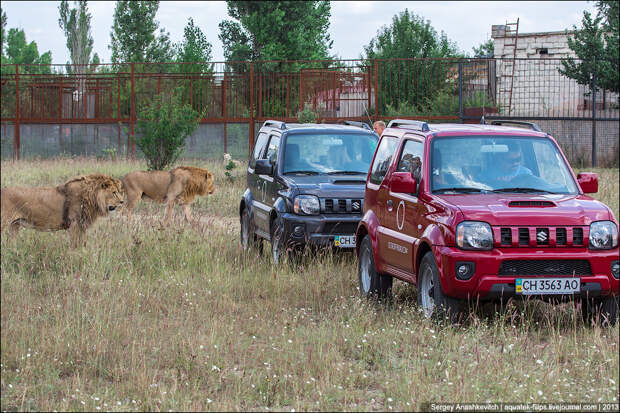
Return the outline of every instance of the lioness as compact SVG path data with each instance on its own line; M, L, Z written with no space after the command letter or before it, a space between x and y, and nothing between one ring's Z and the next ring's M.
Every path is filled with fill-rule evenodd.
M123 210L124 215L131 216L133 210L139 199L148 198L154 201L168 204L164 224L168 224L171 217L173 207L175 202L182 206L187 223L191 220L191 214L190 205L197 195L213 194L214 190L214 176L209 170L188 166L180 166L168 172L162 171L138 171L130 172L122 178L123 189L127 198L127 202Z
M7 227L16 232L20 226L31 227L41 231L69 230L71 237L71 244L75 247L82 237L86 229L91 226L98 217L106 216L111 211L122 205L123 201L121 185L120 181L109 176L100 174L75 177L56 187L8 187L0 190L1 202L1 230L4 231Z

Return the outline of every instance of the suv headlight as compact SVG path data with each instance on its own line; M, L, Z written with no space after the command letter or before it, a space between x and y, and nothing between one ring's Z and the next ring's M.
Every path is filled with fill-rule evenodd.
M300 195L294 198L294 212L297 214L315 215L319 214L320 210L320 203L318 197L311 195Z
M615 248L618 244L618 230L616 225L611 221L597 221L599 222L594 222L590 225L589 240L589 247L592 249L608 249Z
M490 250L493 246L493 237L491 228L489 224L485 222L471 221L464 221L457 225L456 238L456 243L459 248L471 250Z

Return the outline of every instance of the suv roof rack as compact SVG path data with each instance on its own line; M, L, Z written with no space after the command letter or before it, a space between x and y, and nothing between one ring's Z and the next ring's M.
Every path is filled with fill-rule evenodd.
M263 123L263 127L268 126L275 127L283 130L288 128L285 122L274 120L268 120Z
M342 122L346 125L361 127L368 130L372 130L368 124L364 122L348 120L343 120Z
M393 127L398 127L405 126L403 127L413 126L417 126L420 131L426 132L430 131L430 129L427 122L419 121L415 120L399 119L391 120L387 126L388 128Z
M498 125L500 126L504 124L512 124L529 126L529 128L533 130L539 132L543 132L540 128L536 123L532 122L521 121L513 120L491 120L490 123L492 125ZM481 117L481 124L487 124L483 117L482 119Z

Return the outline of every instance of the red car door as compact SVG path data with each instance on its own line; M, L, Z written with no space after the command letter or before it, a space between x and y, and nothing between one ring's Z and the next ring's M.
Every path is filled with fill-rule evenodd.
M378 221L378 225L376 231L377 242L379 246L379 252L380 262L384 260L382 243L383 244L384 223L386 220L386 214L389 214L387 200L389 191L386 177L391 166L396 147L399 141L397 137L383 135L376 152L375 158L371 167L369 178L367 183L365 201L365 208L371 209L374 213Z
M386 201L387 207L384 222L383 240L381 250L386 258L386 263L405 273L400 275L413 278L414 270L414 263L413 256L414 246L422 232L419 226L420 218L420 206L418 202L417 192L411 193L393 192L391 185L391 178ZM416 180L418 189L421 182L424 144L422 139L405 139L400 149L396 167L393 172L400 172L411 173Z

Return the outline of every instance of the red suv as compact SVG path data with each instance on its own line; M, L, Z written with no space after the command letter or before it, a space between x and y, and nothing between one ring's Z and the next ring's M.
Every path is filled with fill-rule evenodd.
M585 194L598 192L598 179L595 173L581 173L576 178L555 140L532 123L496 120L490 124L471 125L455 124L429 124L417 121L395 120L384 130L367 177L363 217L356 232L360 291L363 296L385 296L391 294L392 276L417 285L418 301L426 316L438 318L448 316L453 320L461 314L466 300L500 300L510 297L562 298L580 297L585 318L595 317L614 323L618 315L619 269L618 224L610 208ZM520 124L513 128L502 124Z

